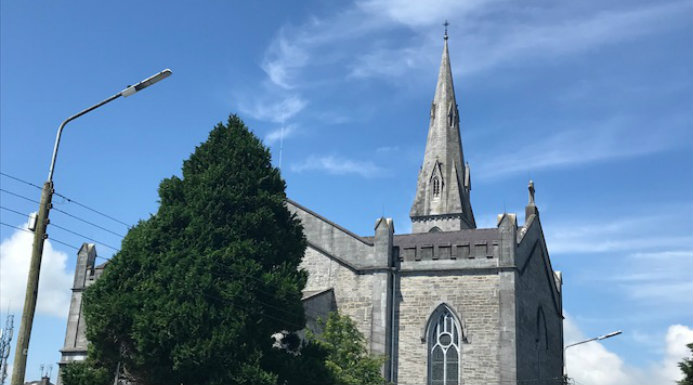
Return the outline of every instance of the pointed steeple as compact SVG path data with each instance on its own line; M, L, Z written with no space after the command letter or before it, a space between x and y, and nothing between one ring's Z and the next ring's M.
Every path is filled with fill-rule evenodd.
M470 193L471 187L469 166L464 162L459 125L459 113L456 101L451 67L448 50L447 20L445 24L444 46L436 88L430 114L430 121L427 141L422 168L419 173L416 196L410 214L413 232L444 231L451 231L476 227L470 201Z

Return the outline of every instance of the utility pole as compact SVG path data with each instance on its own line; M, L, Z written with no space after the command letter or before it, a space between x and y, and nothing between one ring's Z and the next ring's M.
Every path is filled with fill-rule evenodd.
M29 344L35 312L38 292L39 278L44 242L47 237L46 230L49 220L49 212L52 207L53 183L53 174L62 132L67 123L122 96L127 97L171 75L171 70L166 69L132 86L128 86L120 92L70 117L60 124L57 133L50 167L47 180L43 186L36 227L34 231L34 238L24 306L19 331L13 366L13 372L11 385L23 385L24 383Z
M8 315L6 321L5 328L0 330L0 385L4 385L7 374L8 359L11 347L11 342L13 335L13 315Z

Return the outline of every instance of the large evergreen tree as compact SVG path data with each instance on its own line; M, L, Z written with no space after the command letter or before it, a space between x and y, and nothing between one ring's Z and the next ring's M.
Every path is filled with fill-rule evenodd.
M693 385L693 342L686 345L690 352L691 353L690 358L686 357L680 362L677 364L683 373L683 378L677 383L680 385Z
M278 375L262 360L278 353L272 347L271 335L276 332L302 329L305 323L300 294L308 277L298 267L306 245L300 222L285 207L285 185L278 170L271 165L270 153L236 115L232 115L226 124L218 124L183 165L182 179L174 176L163 181L159 186L160 206L157 213L133 228L124 239L121 251L113 257L101 278L85 292L84 305L91 361L110 371L120 362L121 372L136 382L149 385L194 384L268 384L277 382Z

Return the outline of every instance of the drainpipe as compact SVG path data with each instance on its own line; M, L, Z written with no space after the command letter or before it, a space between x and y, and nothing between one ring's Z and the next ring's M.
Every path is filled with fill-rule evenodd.
M391 269L390 302L391 300L390 329L391 327L390 338L390 377L389 375L390 382L394 383L395 377L395 327L396 321L395 317L396 293L396 287L397 271L396 262L393 257Z

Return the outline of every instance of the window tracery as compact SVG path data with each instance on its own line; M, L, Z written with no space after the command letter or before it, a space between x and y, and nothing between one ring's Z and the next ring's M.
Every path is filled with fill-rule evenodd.
M429 370L428 383L431 385L459 385L460 353L460 333L459 324L453 315L447 307L443 305L434 314L429 327L428 343L429 347Z

